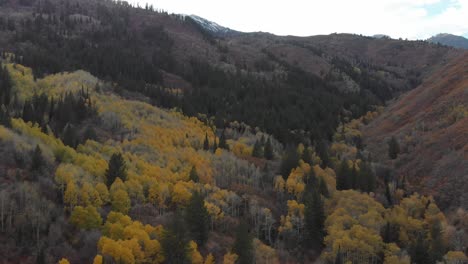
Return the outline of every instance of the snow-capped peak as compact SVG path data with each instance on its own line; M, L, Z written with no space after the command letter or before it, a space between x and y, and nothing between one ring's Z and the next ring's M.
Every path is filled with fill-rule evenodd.
M193 19L196 23L203 27L206 30L216 35L223 35L230 34L235 32L237 32L226 27L224 27L216 23L203 18L196 15L190 15L189 17Z

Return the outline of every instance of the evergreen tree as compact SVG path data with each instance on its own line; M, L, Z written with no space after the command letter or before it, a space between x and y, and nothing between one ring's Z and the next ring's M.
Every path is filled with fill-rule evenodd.
M358 180L359 189L364 192L368 192L366 193L372 192L375 190L376 180L375 176L367 162L363 161L360 166L360 170Z
M215 153L218 147L216 136L215 137L213 144L213 153Z
M194 183L198 183L199 181L199 177L197 172L195 166L193 166L190 172L189 176L189 180L193 181Z
M209 228L209 214L207 209L205 206L203 197L196 191L192 196L190 201L186 209L186 221L189 232L191 237L199 246L203 246L206 242L208 238Z
M328 198L330 196L327 184L323 178L321 177L319 177L318 180L318 184L320 192L323 196Z
M431 258L434 263L441 260L446 251L446 246L444 242L444 240L442 236L442 227L440 221L436 220L436 222L431 225L430 230L430 235L431 239L430 248Z
M427 243L428 242L423 239L423 235L421 234L420 234L417 239L411 247L410 249L411 261L412 263L419 264L429 264L436 263L431 260L429 252L429 248Z
M264 149L264 155L265 159L270 160L272 160L274 157L273 149L272 145L271 138L267 138L269 139L267 140Z
M287 179L292 169L296 168L299 164L299 155L296 148L294 146L291 146L287 147L286 152L283 157L280 168L280 172L284 179Z
M107 186L109 187L112 185L116 178L120 178L123 181L125 181L127 177L127 169L125 161L121 153L114 153L111 157L110 162L109 160L108 168L106 171Z
M337 190L346 190L350 188L349 180L350 176L350 171L346 160L343 159L337 172L336 185Z
M306 188L312 190L305 194L305 202L304 218L306 233L306 244L316 250L320 251L323 246L325 214L322 200L321 195L319 191L318 186L314 186L311 188Z
M172 221L170 221L168 227L164 229L162 236L161 242L161 246L163 251L166 263L183 264L189 263L188 255L189 249L188 240L186 236L186 231L183 220L183 217L181 217L180 212L176 211L173 217Z
M67 124L64 129L63 136L63 142L64 144L73 148L75 148L76 147L78 143L76 130L74 126L70 124Z
M248 229L248 225L243 222L237 227L236 238L233 247L233 253L238 254L238 259L236 263L241 264L250 264L254 263L254 256L253 239Z
M260 142L257 140L256 140L253 148L252 155L254 157L261 158L263 156L262 149Z
M1 105L0 108L0 125L2 125L9 128L11 127L11 118L8 109L3 105Z
M219 144L218 147L224 149L229 150L229 146L228 146L225 134L225 133L224 129L221 135L219 140Z
M350 182L350 186L349 184L350 189L358 189L358 177L359 177L357 169L355 164L354 163L349 176Z
M209 141L207 133L206 133L204 142L203 147L204 150L208 151L209 149Z
M12 84L10 76L6 66L3 67L2 68L0 64L0 105L10 106L10 103L12 95Z
M324 168L328 167L330 164L328 149L326 142L324 140L320 140L316 145L316 152L321 159L322 160L321 167Z
M41 148L40 148L38 144L32 153L32 157L31 170L34 171L38 171L42 169L44 165L45 162L43 157Z
M90 124L85 130L83 136L83 141L89 140L93 140L95 141L97 140L97 136L96 132L92 126Z
M389 158L392 159L396 159L399 153L400 153L400 149L398 141L393 135L392 137L389 141L388 144Z
M312 165L312 159L311 161L312 156L311 149L309 147L305 147L305 148L302 154L301 159L305 162Z

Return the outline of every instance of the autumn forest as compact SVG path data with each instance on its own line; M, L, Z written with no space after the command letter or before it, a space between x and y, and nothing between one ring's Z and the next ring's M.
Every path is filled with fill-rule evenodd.
M393 55L388 58L364 58L349 51L344 55L321 40L303 43L298 40L258 36L258 40L250 40L248 35L218 36L206 31L189 18L154 10L152 6L134 7L119 1L81 0L66 1L44 0L0 0L0 263L120 263L266 264L273 263L337 263L406 264L467 263L468 219L466 203L449 200L402 170L419 145L415 135L393 132L375 141L372 131L386 131L392 102L414 88L437 82L431 79L426 82L430 72L442 69L451 70L468 57L458 50L438 45L409 41L375 40L353 35L355 43L371 42L393 51L420 50L427 61L456 61L441 65L409 61L395 63ZM451 121L440 125L447 129L459 126L466 129L468 109L466 97L449 109ZM290 62L287 49L314 54L325 68L307 68L304 61ZM262 57L249 62L249 51L260 45L260 40L279 45L261 50ZM462 136L454 138L462 146L450 148L456 153L467 149ZM463 82L467 80L466 69L457 71Z

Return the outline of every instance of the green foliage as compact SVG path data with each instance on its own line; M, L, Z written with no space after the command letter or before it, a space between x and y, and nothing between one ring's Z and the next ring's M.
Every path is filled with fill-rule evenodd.
M350 172L348 164L346 160L342 160L339 167L337 171L336 188L338 190L346 190L350 189L350 185L351 185L349 178L350 178Z
M206 132L205 137L205 139L203 144L203 148L206 152L207 151L210 149L208 135Z
M229 150L229 146L228 146L225 134L225 133L224 129L220 137L218 147L224 149Z
M189 176L189 180L193 181L194 183L198 183L199 181L200 180L197 172L195 166L193 166L190 172Z
M282 160L281 163L280 169L280 173L283 177L285 180L288 177L292 169L298 167L299 163L299 158L300 158L296 148L293 146L289 146L286 150Z
M236 263L243 264L250 264L254 263L254 258L253 239L249 231L247 223L242 222L237 229L235 240L232 250L237 256L238 254L238 259Z
M253 148L252 155L254 157L260 158L264 156L263 153L262 147L260 142L257 140L256 140Z
M272 160L274 157L273 148L271 140L269 137L265 144L264 151L264 155L265 159L270 160Z
M11 78L6 66L1 67L1 63L0 66L0 105L10 106L8 105L10 104L13 94L13 90Z
M32 153L31 160L31 170L34 171L38 171L42 169L45 164L45 161L42 155L42 151L38 144Z
M184 264L189 262L188 253L189 255L189 246L186 234L186 230L180 212L176 212L173 217L168 226L163 232L162 237L161 244L165 258L166 263Z
M120 178L124 182L127 178L127 167L124 159L121 153L114 153L111 157L109 162L108 165L108 169L107 169L105 174L107 181L107 186L110 187L114 182L116 178Z
M11 117L7 107L4 106L6 105L0 105L0 125L2 125L9 128L11 127Z
M388 143L388 154L390 159L396 159L398 155L400 152L400 147L397 139L393 136L392 137Z
M205 207L204 200L200 193L195 192L192 196L190 201L186 209L185 216L188 229L191 237L199 246L203 246L206 242L208 238L209 228L209 223L210 217L207 208Z
M318 186L314 186L306 188L309 192L305 194L305 202L304 200L305 207L304 212L305 232L306 230L305 241L307 246L319 251L323 248L323 241L325 234L324 227L325 217L324 207L322 199L319 188L320 184ZM309 184L319 183L319 181L315 180L311 180Z
M79 228L86 229L90 229L99 228L102 224L102 219L99 213L95 207L93 206L81 207L83 206L75 206L70 217L70 222Z

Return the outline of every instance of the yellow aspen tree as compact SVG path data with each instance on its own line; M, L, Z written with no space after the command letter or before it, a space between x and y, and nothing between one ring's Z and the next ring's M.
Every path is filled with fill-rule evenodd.
M130 209L131 204L130 203L130 199L126 191L121 189L120 189L112 193L112 209L115 211L120 212L124 214L127 214L129 209Z
M78 192L76 184L72 181L71 181L67 183L67 185L64 196L64 201L72 210L73 208L73 207L77 205L78 201Z
M70 264L70 263L66 258L62 258L58 263L59 264Z
M96 255L93 261L93 264L103 264L103 259L102 255L98 255L100 254Z
M210 253L206 258L204 264L215 264L215 260L214 256Z

